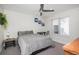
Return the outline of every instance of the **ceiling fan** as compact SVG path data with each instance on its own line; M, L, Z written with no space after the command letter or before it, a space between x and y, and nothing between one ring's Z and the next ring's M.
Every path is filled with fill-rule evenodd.
M54 12L53 8L52 10L45 10L44 8L44 4L40 4L40 8L39 13L40 11L40 16L42 16L42 12Z

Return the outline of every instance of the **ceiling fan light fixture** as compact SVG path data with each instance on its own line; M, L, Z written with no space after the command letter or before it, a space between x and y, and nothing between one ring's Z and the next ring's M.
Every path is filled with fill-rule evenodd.
M40 16L42 16L42 12L40 12Z

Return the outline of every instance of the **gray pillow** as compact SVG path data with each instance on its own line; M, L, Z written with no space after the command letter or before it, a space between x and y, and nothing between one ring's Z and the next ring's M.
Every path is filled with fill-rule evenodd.
M47 32L37 32L37 34L44 35L49 35L49 31L45 31Z
M18 34L18 36L26 35L31 34L33 34L33 31L19 31Z

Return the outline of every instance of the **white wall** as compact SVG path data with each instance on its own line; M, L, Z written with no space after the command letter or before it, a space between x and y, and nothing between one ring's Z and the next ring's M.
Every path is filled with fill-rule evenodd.
M71 41L75 38L79 37L79 8L75 8L75 9L65 11L60 13L56 13L53 17L54 18L50 18L53 20L58 18L69 17L70 17L69 24L70 22L69 27L70 31L69 29L70 32L70 36L64 36L56 35L52 34L53 38L53 40L54 40L61 43L65 44ZM53 31L53 30L52 29L52 31Z
M2 50L2 45L4 38L4 29L0 24L0 54ZM2 12L2 9L0 5L0 12Z
M4 11L3 10L3 8L1 4L0 6L0 12Z
M50 30L50 34L53 39L54 40L61 43L65 44L71 41L75 38L78 37L79 33L78 29L79 31L78 25L79 19L78 21L79 17L79 11L78 13L79 9L79 8L75 8L77 9L73 9L71 10L65 11L61 13L52 14L52 17L44 19L45 23L45 25L47 26L43 27L40 25L34 22L34 19L32 19L36 16L32 15L24 14L13 11L7 10L5 10L5 14L7 15L7 19L9 24L7 30L5 32L5 37L8 31L10 33L10 37L15 37L16 39L17 35L17 32L20 31L28 30L32 30L36 33L38 31L43 31ZM53 35L52 23L52 19L53 20L56 18L61 18L62 17L70 17L70 36L63 36L57 35Z
M24 14L18 12L7 10L5 10L5 14L7 15L8 25L7 31L6 29L5 31L5 35L4 33L5 39L8 31L9 33L11 38L16 38L17 37L17 33L18 31L22 31L33 30L35 33L39 31L43 31L46 30L46 27L44 27L34 22L34 17L36 16L32 15Z
M79 8L75 8L75 9L68 10L60 13L56 13L52 14L52 16L46 19L47 29L51 30L50 31L50 35L54 41L56 41L63 44L66 44L71 41L75 39L73 38L75 38L79 37L79 27L78 29L79 25L78 26L79 22ZM57 35L53 34L53 28L52 23L53 25L53 20L59 18L63 18L64 17L70 17L70 19L69 24L70 22L69 26L70 36L65 36Z

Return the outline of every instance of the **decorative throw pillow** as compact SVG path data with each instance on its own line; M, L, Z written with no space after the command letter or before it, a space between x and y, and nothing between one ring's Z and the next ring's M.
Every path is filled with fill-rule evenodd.
M18 34L18 36L26 35L30 34L34 34L33 31L19 31Z

